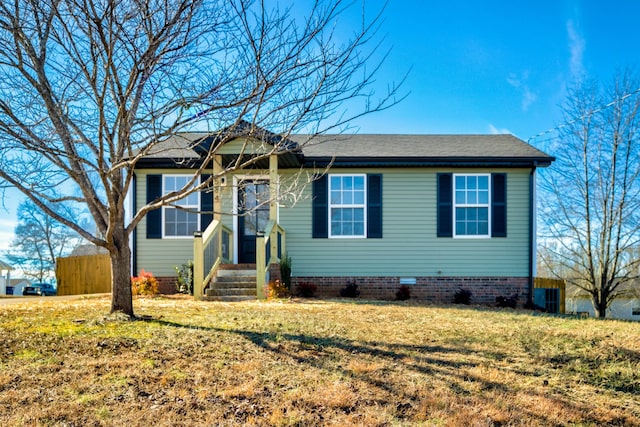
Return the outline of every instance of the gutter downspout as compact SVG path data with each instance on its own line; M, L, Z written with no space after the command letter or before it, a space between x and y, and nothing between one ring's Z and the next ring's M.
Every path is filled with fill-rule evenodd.
M535 219L536 204L535 184L536 170L538 162L534 160L529 179L529 244L528 253L529 257L528 274L528 280L529 294L527 300L529 307L533 307L534 285L535 262L536 258L535 254L536 248L535 233L536 235Z
M131 266L132 270L131 275L133 276L137 275L138 254L137 253L137 226L130 237L130 247L132 260L131 261ZM135 172L134 172L130 189L131 191L131 218L137 210L137 176Z

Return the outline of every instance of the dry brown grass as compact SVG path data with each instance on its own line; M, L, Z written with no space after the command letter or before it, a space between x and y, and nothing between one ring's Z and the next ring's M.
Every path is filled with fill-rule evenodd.
M0 308L0 426L59 426L324 425L578 425L640 425L640 329L637 323L537 316L524 312L357 301L305 301L231 304L196 302L188 299L142 298L135 300L136 311L144 320L134 321L105 317L110 302L106 299L59 302L45 301Z

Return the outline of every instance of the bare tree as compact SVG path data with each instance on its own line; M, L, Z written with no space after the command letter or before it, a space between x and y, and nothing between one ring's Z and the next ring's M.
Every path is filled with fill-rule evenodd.
M381 61L374 38L380 15L355 30L340 27L339 17L349 6L339 0L311 1L306 18L297 18L292 10L260 1L242 0L12 0L0 3L0 177L20 190L45 212L95 244L107 248L111 258L113 283L111 310L133 316L130 282L130 234L146 213L211 185L212 180L270 155L287 152L286 136L293 132L318 133L331 129L341 129L355 117L388 107L395 102L396 87L391 87L385 95L375 98L370 86ZM130 187L136 162L156 148L159 141L204 121L209 129L227 129L204 154L197 174L182 189L163 196L135 211L130 222L125 219L125 197ZM210 164L216 149L228 139L242 134L258 139L266 137L259 128L274 130L280 137L262 155L227 165L222 172L200 183L198 173ZM85 205L96 224L98 237L50 206L68 201ZM67 192L62 198L53 194L63 189Z
M18 206L18 224L14 230L15 237L11 243L7 257L13 265L22 269L27 276L32 277L42 283L48 275L54 270L56 259L69 253L81 240L77 233L57 221L45 213L30 200L26 200ZM75 209L72 216L80 218L79 212Z
M585 82L570 92L564 108L567 124L560 128L559 135L548 149L558 155L554 167L543 175L542 216L544 224L542 242L547 259L547 267L590 295L595 311L599 317L604 317L611 302L628 291L630 283L637 279L639 258L634 255L640 241L640 96L638 92L640 80L630 73L620 74L606 88L596 82Z

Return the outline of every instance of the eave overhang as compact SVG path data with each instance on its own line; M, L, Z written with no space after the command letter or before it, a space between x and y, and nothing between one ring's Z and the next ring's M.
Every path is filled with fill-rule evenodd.
M196 169L202 167L203 163L203 158L169 158L148 157L137 160L136 169ZM297 168L301 167L304 160L302 155L296 152L278 153L278 167L283 169L290 168ZM267 156L254 163L251 167L257 169L269 169L269 160ZM238 156L226 154L222 158L223 166L229 165L235 162ZM248 161L250 157L248 154L243 157L242 163ZM210 162L204 167L212 168L212 162Z
M304 163L304 167L315 167L350 168L377 167L395 168L416 167L479 167L486 168L491 167L514 168L547 167L556 159L553 157L497 157L493 158L489 157L484 158L454 157L431 157L427 158L407 157L362 157L356 158L306 157Z

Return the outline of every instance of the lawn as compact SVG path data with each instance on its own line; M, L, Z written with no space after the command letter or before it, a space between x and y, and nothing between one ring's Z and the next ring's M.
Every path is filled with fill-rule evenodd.
M143 319L135 322L108 316L108 298L60 302L46 301L0 307L0 426L60 426L363 425L578 425L617 425L640 426L640 327L638 323L554 317L523 311L431 306L409 303L303 300L274 302L214 303L172 298L142 298L135 300L135 310Z

